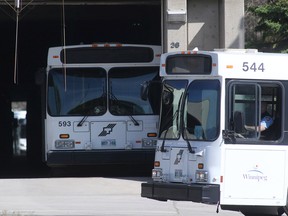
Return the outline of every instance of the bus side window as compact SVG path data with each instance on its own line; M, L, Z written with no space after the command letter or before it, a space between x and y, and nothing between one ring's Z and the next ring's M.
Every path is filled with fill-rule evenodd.
M244 115L243 113L239 111L235 111L234 114L234 119L233 123L234 129L235 132L241 134L245 132L245 126L244 128L245 123L244 119Z
M227 126L228 130L233 132L237 142L251 142L253 139L253 143L257 142L262 143L260 140L278 141L281 137L281 122L283 118L282 113L283 90L280 84L276 82L263 82L248 83L244 82L242 83L237 81L229 86L230 93L229 116L228 115L229 121ZM265 111L263 108L262 104L265 104Z

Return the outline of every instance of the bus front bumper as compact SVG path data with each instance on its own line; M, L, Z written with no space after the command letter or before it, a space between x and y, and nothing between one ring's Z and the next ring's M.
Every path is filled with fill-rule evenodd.
M146 165L149 167L153 167L155 151L155 149L131 150L116 150L108 149L110 150L80 151L50 151L47 153L47 157L46 161L47 165L52 167L55 166L79 165L89 165L120 164L127 165L131 164L140 165Z
M215 204L219 202L220 196L220 189L219 185L203 184L191 184L169 183L150 182L146 183L142 183L141 188L141 197L144 197L164 201L170 200L185 201L190 201L197 202Z

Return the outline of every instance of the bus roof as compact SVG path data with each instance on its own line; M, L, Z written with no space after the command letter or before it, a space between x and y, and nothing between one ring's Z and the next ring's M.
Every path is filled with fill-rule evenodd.
M253 79L264 79L271 80L288 79L288 54L272 53L268 53L258 52L257 50L249 49L223 49L225 50L205 51L192 51L166 53L162 55L161 60L160 76L179 76L183 78L183 76L199 75L202 76L221 76L226 78L230 78ZM166 59L172 56L177 56L182 56L188 55L192 56L195 55L210 56L212 61L211 62L211 73L207 74L203 74L175 73L166 71Z

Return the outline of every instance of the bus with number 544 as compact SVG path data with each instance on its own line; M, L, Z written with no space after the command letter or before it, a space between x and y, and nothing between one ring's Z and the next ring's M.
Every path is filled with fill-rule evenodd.
M162 47L154 45L137 45L113 43L97 44L66 46L49 48L48 59L43 88L43 113L44 135L43 157L48 166L88 165L111 164L141 164L153 167L154 155L158 128L160 92L159 75L159 64ZM153 91L144 101L141 97L142 84L148 81L154 81Z
M200 51L196 49L191 51L164 53L161 58L160 76L162 80L162 88L159 132L151 181L142 183L140 196L158 200L178 200L217 204L216 210L228 210L239 211L246 215L277 215L288 214L288 171L287 167L288 155L288 71L288 54L263 53L253 49L229 49L209 51ZM261 104L265 104L265 117L261 108Z

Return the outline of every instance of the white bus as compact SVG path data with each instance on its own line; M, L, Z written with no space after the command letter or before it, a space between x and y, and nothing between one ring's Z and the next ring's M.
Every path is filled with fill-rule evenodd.
M81 45L50 48L48 52L48 62L46 72L45 106L44 119L45 137L44 158L48 166L118 164L147 164L153 167L155 149L157 136L160 106L159 102L160 98L159 65L161 50L161 46L116 44L102 44ZM143 82L154 81L155 92L149 95L148 100L143 100L140 94Z
M161 60L160 75L163 79L159 133L151 182L142 183L140 196L160 200L182 200L207 203L218 203L217 209L241 211L245 215L280 215L287 211L288 195L288 113L288 100L286 100L288 93L288 54L281 54L261 53L256 50L233 50L200 51L188 51L163 54ZM260 131L259 123L261 119L261 104L264 100L268 108L269 118L273 120L273 124L265 130Z

